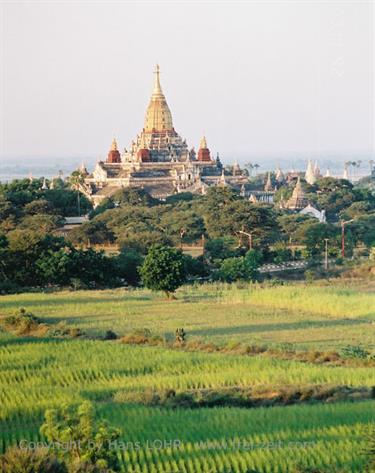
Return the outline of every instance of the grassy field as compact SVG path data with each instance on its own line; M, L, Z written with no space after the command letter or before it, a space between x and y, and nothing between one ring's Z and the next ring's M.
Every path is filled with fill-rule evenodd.
M220 344L235 341L273 346L292 344L295 348L332 350L348 345L359 345L371 350L375 350L375 293L368 288L364 290L357 286L305 285L293 284L275 287L247 286L241 288L224 285L205 285L180 289L177 294L178 300L167 303L162 295L143 290L129 291L125 290L64 292L45 294L25 294L0 297L0 313L7 314L22 306L51 323L64 320L83 329L89 334L101 334L110 329L121 335L140 328L147 328L160 335L173 334L177 327L184 327L190 338L199 338Z
M23 439L41 439L39 431L45 409L59 406L64 402L75 404L87 399L94 402L99 416L121 428L123 441L141 444L136 448L119 449L124 472L153 473L246 472L251 468L263 473L289 473L299 466L324 467L324 471L363 472L365 461L363 449L370 422L374 422L375 401L338 402L330 404L319 403L252 409L221 407L192 409L145 406L128 402L127 394L150 390L172 389L179 392L209 388L218 390L233 387L267 387L271 390L279 386L338 385L370 387L375 385L374 367L321 365L290 360L220 353L189 352L162 347L132 346L113 341L74 339L27 338L1 332L0 337L0 450ZM144 290L126 291L61 292L46 294L24 294L0 297L0 315L8 314L23 306L49 323L65 320L92 335L111 329L121 335L146 326L158 334L173 334L176 327L184 327L189 336L224 344L236 340L282 346L287 343L299 348L322 348L326 350L347 345L359 345L374 351L375 294L367 287L293 284L278 287L209 285L186 287L177 292L178 300L167 303L162 296ZM147 443L161 440L177 442L181 448L161 447L150 449Z
M141 466L141 471L174 471L173 462L181 460L186 472L205 471L206 464L219 468L221 462L230 462L235 471L242 472L251 467L263 472L286 472L298 463L307 463L306 450L316 466L341 466L343 471L361 471L365 459L359 453L368 425L374 418L375 401L327 405L294 406L278 408L260 408L247 410L234 408L195 409L165 409L136 406L114 402L115 393L142 390L148 388L171 388L181 390L208 387L318 383L338 383L362 386L375 384L374 369L318 366L295 362L216 354L177 352L156 347L129 346L113 342L81 340L29 340L3 335L1 339L0 358L0 397L2 401L0 428L3 448L23 439L41 439L38 431L45 408L57 407L64 402L77 403L87 398L95 402L100 415L122 428L124 441L131 442L142 441L143 452L120 452L126 465ZM184 446L177 451L166 448L147 456L146 443L157 439L180 440ZM245 446L221 448L220 444L234 441ZM219 446L211 445L204 449L198 442L215 441L220 441ZM271 442L281 442L281 446L269 450L267 446ZM248 451L247 444L267 444ZM305 445L291 446L289 442L309 442Z

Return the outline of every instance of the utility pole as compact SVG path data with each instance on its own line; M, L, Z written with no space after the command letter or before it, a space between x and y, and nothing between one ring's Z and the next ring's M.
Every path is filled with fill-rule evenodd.
M249 250L252 250L253 245L252 242L252 236L253 232L249 232L249 233L242 230L237 232L242 235L242 234L247 236L249 240Z
M325 243L325 255L324 264L324 268L327 273L328 269L328 243L329 239L327 238L324 239Z
M340 221L341 225L341 253L342 257L345 257L345 225L349 223L353 222L354 219L353 219L346 221L342 220Z
M185 228L181 228L180 231L180 249L182 249L183 245L183 236L184 236L186 232Z
M80 192L78 189L77 194L77 205L78 211L78 215L79 217L81 213L80 206Z
M343 221L341 221L341 254L344 259L345 256L345 225Z

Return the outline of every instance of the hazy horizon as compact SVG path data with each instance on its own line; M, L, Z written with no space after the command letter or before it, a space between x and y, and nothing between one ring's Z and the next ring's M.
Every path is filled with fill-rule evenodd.
M299 155L325 161L331 155L374 155L374 5L369 3L233 3L173 4L160 2L148 3L23 3L14 2L1 4L3 46L1 52L2 75L1 102L2 123L0 156L2 164L22 161L23 166L37 159L44 163L59 159L69 161L73 159L104 160L114 134L121 149L128 146L143 126L144 114L151 94L155 62L160 64L162 86L172 113L175 129L192 146L198 147L200 137L204 132L212 152L219 152L225 162L265 159L294 159Z
M20 178L24 178L30 175L37 177L45 177L49 178L56 177L61 170L65 177L80 166L83 162L89 170L93 169L96 159L88 156L83 157L53 157L42 159L35 157L29 157L25 159L2 160L0 163L0 182L5 182ZM269 155L243 156L237 154L235 158L230 153L220 157L224 165L230 164L236 161L243 165L250 162L259 164L258 174L264 174L279 167L285 172L293 170L300 171L306 170L307 160L312 158L311 153L291 153L283 156L279 154L276 156ZM345 161L361 162L360 167L349 167L349 174L351 178L355 180L359 178L370 174L370 169L369 160L373 157L372 153L355 153L339 154L332 152L322 154L321 158L317 162L323 174L323 176L328 168L332 175L338 177L343 175Z

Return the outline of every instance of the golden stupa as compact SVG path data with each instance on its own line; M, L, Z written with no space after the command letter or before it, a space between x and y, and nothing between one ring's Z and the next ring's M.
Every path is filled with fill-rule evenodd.
M144 131L147 132L173 130L172 116L161 87L160 82L160 72L159 65L156 65L154 87L150 102L146 112L144 127Z

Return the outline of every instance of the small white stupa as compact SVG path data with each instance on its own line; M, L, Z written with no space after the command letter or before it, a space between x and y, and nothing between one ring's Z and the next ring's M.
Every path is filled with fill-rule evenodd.
M308 163L307 169L305 175L305 179L308 184L313 185L315 184L316 180L316 178L313 166L311 160L309 160Z

